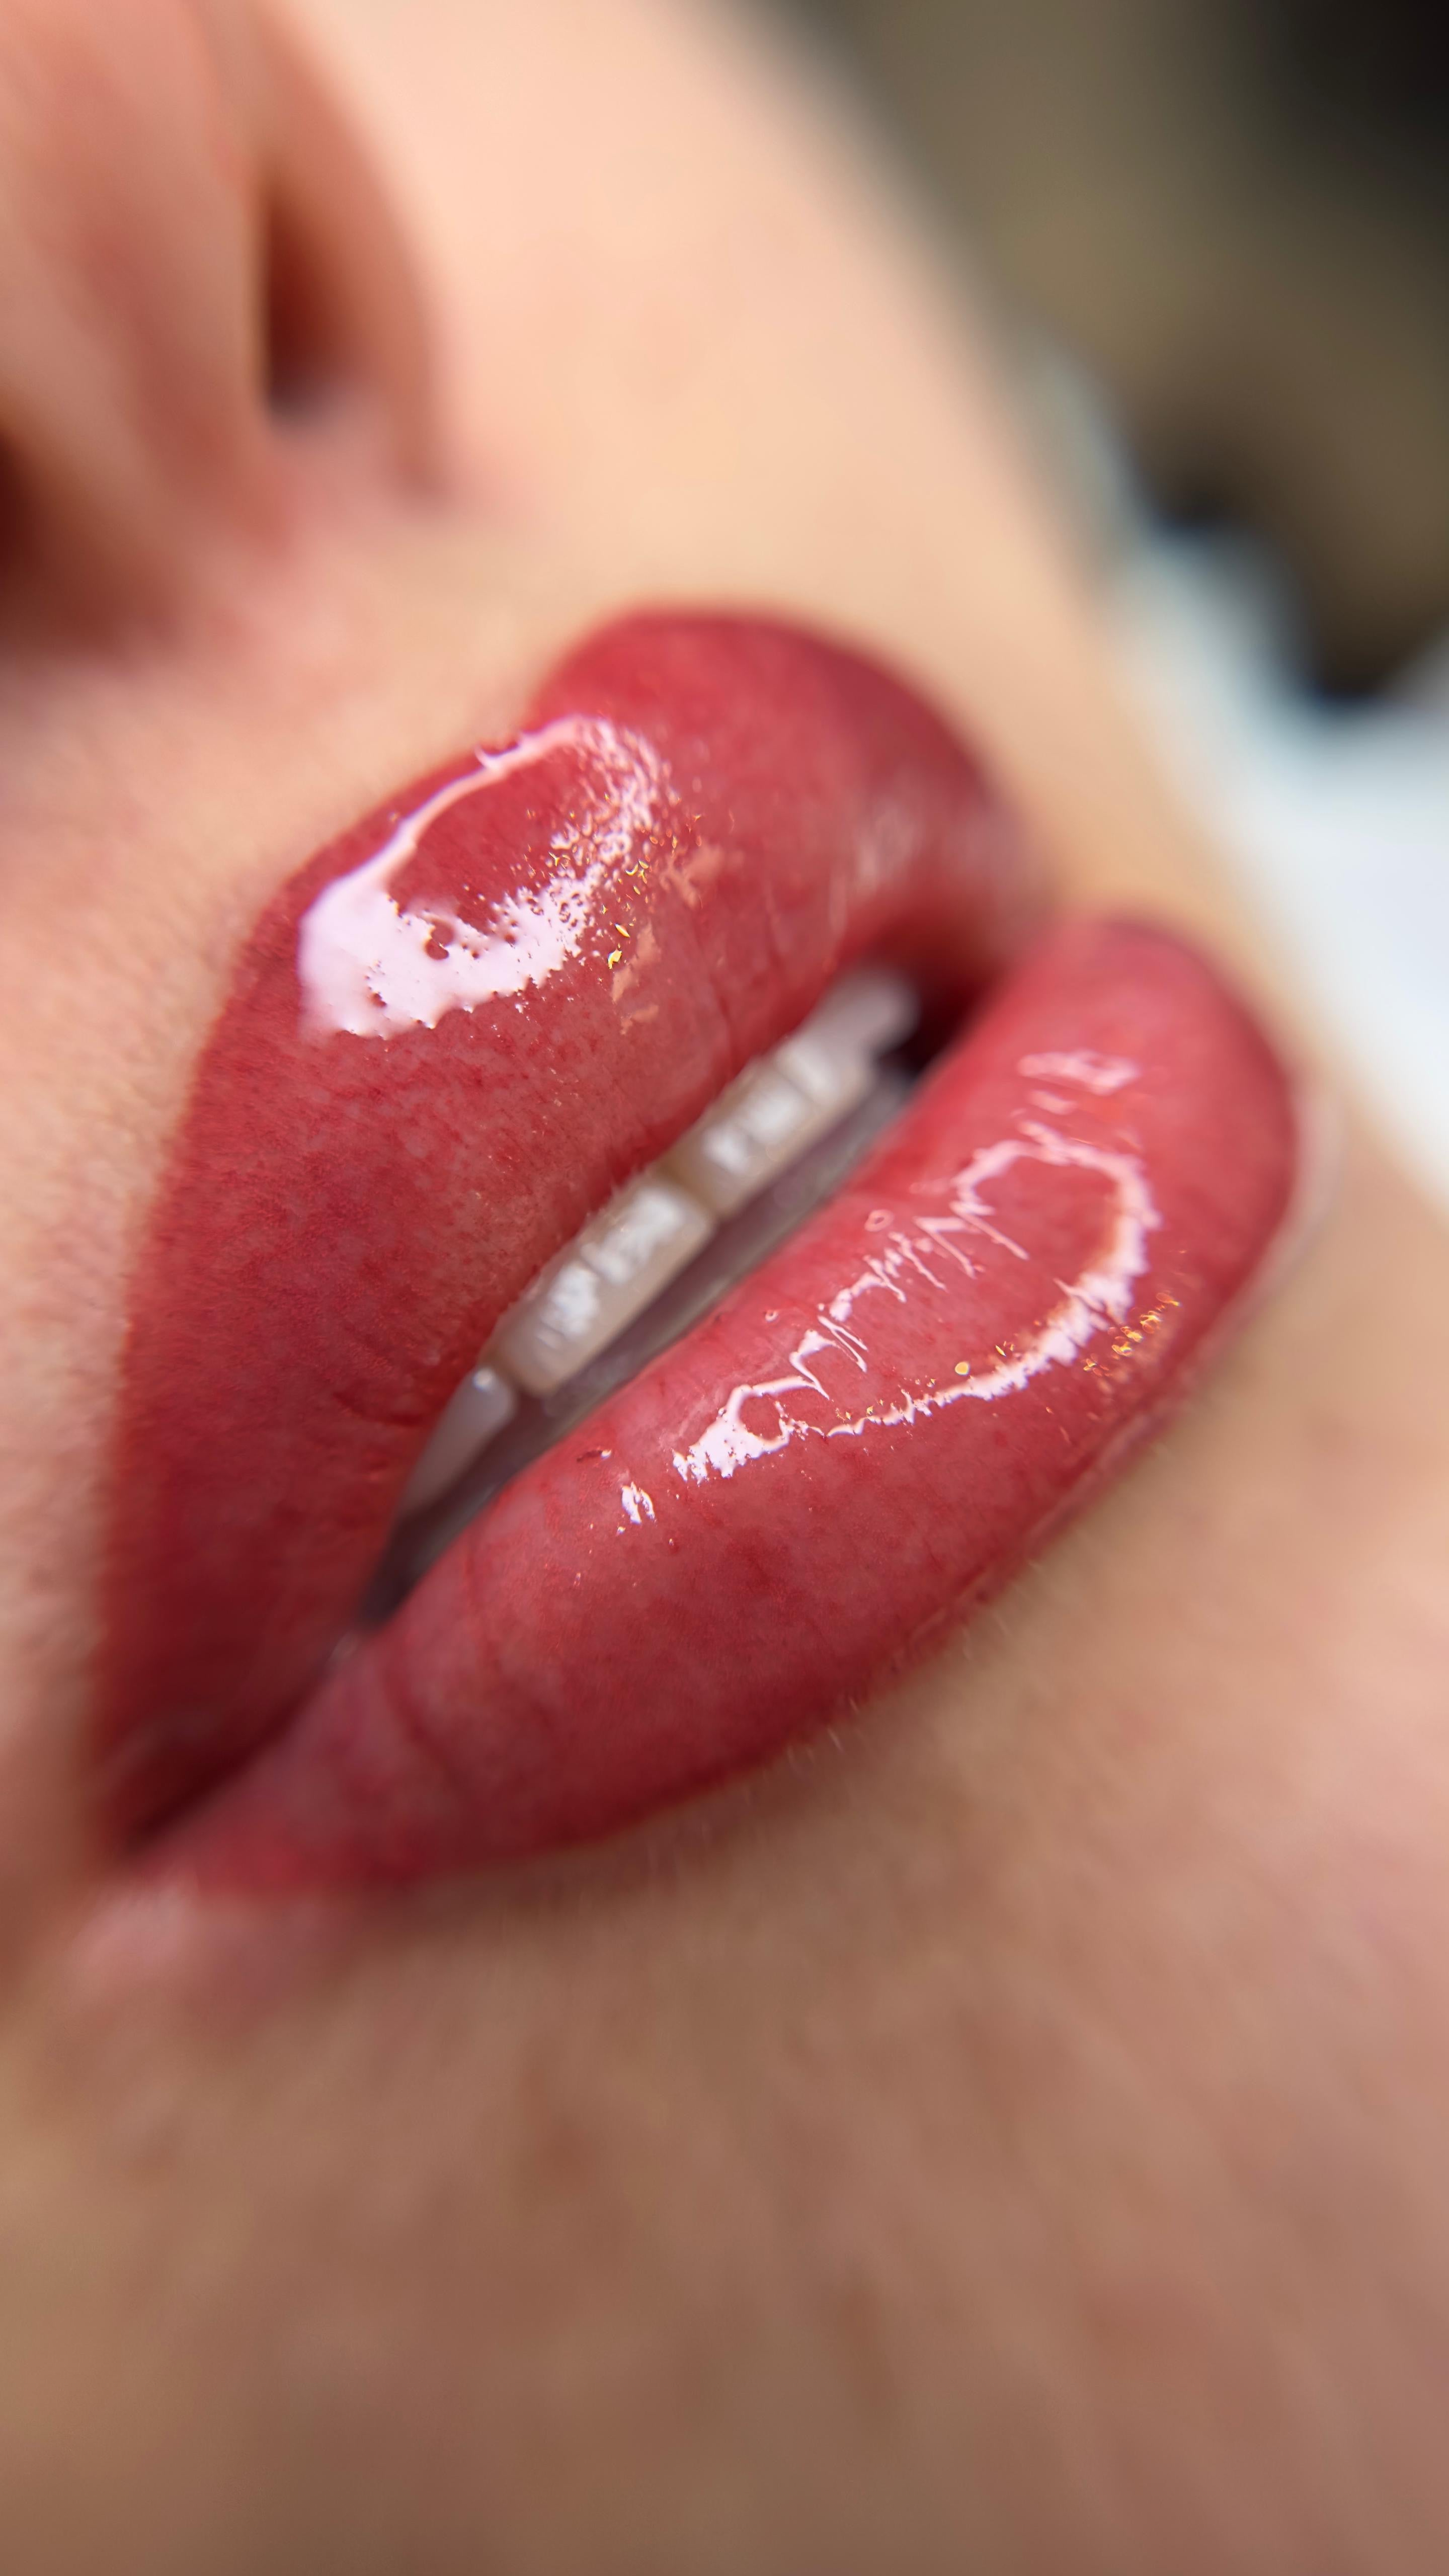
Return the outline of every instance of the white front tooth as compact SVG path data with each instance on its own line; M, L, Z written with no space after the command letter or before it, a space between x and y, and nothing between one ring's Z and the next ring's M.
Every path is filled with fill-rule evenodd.
M451 1487L517 1411L517 1393L496 1370L482 1362L455 1391L414 1468L398 1509L403 1517L423 1509Z
M801 1037L747 1070L670 1152L670 1168L720 1216L729 1215L754 1197L854 1106L869 1085L870 1069L866 1061L846 1062Z
M552 1393L606 1347L688 1262L714 1230L712 1218L694 1197L658 1173L649 1173L624 1189L576 1238L515 1305L496 1333L492 1350L511 1375L535 1397Z
M836 1040L830 1032L819 1033L808 1023L793 1037L784 1041L772 1060L820 1110L827 1112L831 1122L843 1115L863 1094L872 1079L873 1063L869 1055Z
M648 1173L619 1195L584 1232L579 1243L596 1272L613 1288L632 1291L644 1276L652 1278L662 1255L669 1263L664 1275L670 1277L681 1264L681 1257L688 1257L713 1229L701 1211L669 1182Z
M918 1000L908 980L889 968L863 968L843 977L795 1034L747 1069L670 1152L666 1164L721 1217L729 1216L753 1198L864 1098L873 1080L873 1058L908 1036L918 1017Z
M851 1054L878 1056L901 1044L915 1030L921 1013L918 994L909 979L894 968L870 965L849 971L830 989L798 1034L817 1036Z

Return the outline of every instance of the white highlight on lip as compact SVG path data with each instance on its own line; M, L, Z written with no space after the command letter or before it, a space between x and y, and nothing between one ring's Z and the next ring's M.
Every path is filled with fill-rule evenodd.
M712 1475L728 1480L746 1464L778 1453L800 1437L861 1437L868 1428L908 1425L961 1402L991 1402L1022 1389L1045 1370L1071 1363L1094 1336L1127 1321L1133 1284L1148 1268L1147 1237L1162 1223L1139 1159L1023 1121L1021 1133L984 1147L943 1187L950 1211L879 1237L859 1276L820 1308L777 1378L737 1387L699 1438L671 1461L681 1480L702 1484ZM986 1187L1023 1159L1055 1169L1097 1172L1112 1185L1116 1205L1102 1250L1074 1281L1061 1284L1061 1299L1019 1354L947 1381L822 1425L796 1411L791 1400L807 1396L829 1406L834 1403L816 1365L829 1353L864 1373L870 1365L867 1343L854 1328L860 1303L872 1294L889 1294L904 1304L918 1279L943 1292L949 1262L974 1276L979 1266L966 1247L973 1237L1019 1259L1029 1257L1022 1246L996 1227ZM774 1429L759 1431L745 1419L747 1408L764 1404L774 1411Z
M1047 1052L1030 1055L1019 1060L1017 1070L1028 1078L1074 1082L1098 1097L1109 1096L1140 1076L1140 1067L1129 1060L1103 1056L1089 1049L1070 1052Z
M447 1012L522 992L541 983L581 952L596 921L596 897L654 821L661 775L658 757L649 742L601 717L566 716L544 726L501 751L476 751L476 770L443 786L399 822L376 854L323 889L299 924L297 964L306 1024L316 1032L386 1038L416 1027L434 1028ZM492 907L486 929L465 921L442 905L402 908L389 888L433 822L453 806L566 749L592 754L608 791L596 815L557 831L549 847L559 863L542 888L510 893Z
M637 1526L645 1520L652 1522L656 1517L654 1503L649 1493L632 1481L621 1487L621 1503L630 1520Z

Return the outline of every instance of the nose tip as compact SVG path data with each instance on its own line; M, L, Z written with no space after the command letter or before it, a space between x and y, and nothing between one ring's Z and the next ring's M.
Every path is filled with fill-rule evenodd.
M289 37L238 1L10 0L0 16L0 412L7 598L82 619L161 609L186 597L217 531L266 535L287 525L298 443L365 417L374 435L350 442L384 475L415 479L432 471L432 436L426 327L405 250L362 153Z

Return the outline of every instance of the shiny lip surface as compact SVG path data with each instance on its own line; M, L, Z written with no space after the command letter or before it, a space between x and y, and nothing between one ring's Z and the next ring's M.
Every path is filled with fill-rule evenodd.
M1272 1243L1291 1195L1296 1151L1287 1083L1256 1028L1203 962L1169 935L1130 924L1069 925L1005 973L985 1011L839 1195L705 1320L504 1492L376 1635L336 1656L427 1432L500 1314L582 1220L809 1010L839 970L867 952L905 964L937 1012L955 1012L1021 950L1030 881L1010 827L970 758L920 700L854 653L760 619L650 615L608 627L552 673L509 746L471 750L303 867L258 924L199 1069L136 1278L119 1419L100 1705L102 1776L121 1835L174 1818L157 1857L215 1884L303 1887L409 1880L590 1837L762 1758L847 1704L945 1618L990 1590L1162 1411Z

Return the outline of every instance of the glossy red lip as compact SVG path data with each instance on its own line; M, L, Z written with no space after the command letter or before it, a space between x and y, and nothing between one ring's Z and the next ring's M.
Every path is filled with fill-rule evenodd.
M750 620L653 616L612 627L561 667L529 713L518 749L443 770L303 869L259 925L202 1065L137 1281L121 1413L101 1724L119 1824L135 1831L252 1757L170 1836L171 1855L213 1878L283 1886L409 1878L593 1834L756 1758L830 1714L947 1613L1002 1579L1051 1519L1158 1414L1282 1222L1295 1162L1284 1076L1251 1023L1203 964L1169 937L1129 926L1069 928L1017 971L846 1191L708 1320L501 1496L380 1633L318 1682L364 1585L418 1446L502 1309L614 1184L668 1144L743 1064L801 1018L839 967L867 949L905 960L944 1001L961 1001L1019 940L1025 881L1008 830L970 761L927 709L871 665L801 634Z

